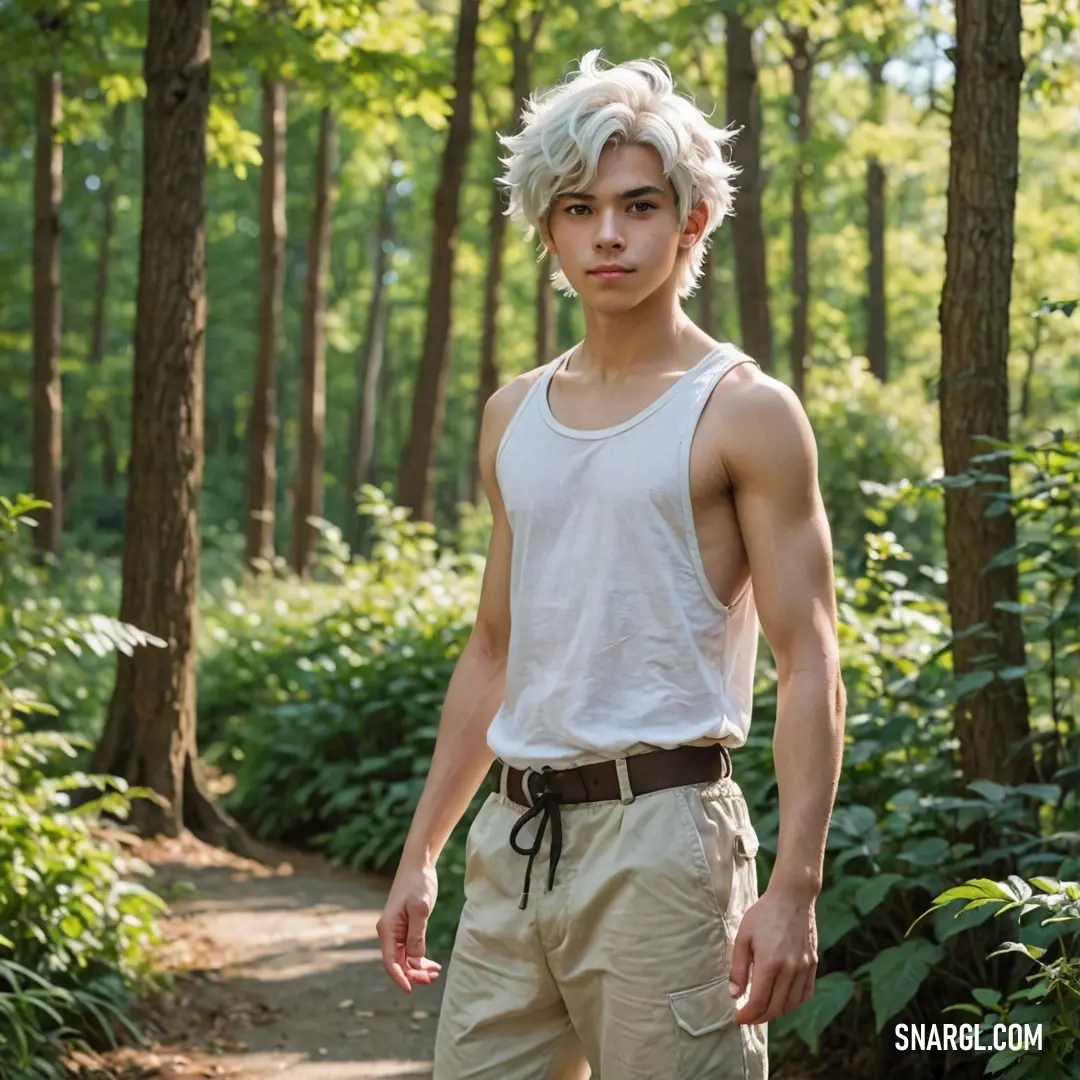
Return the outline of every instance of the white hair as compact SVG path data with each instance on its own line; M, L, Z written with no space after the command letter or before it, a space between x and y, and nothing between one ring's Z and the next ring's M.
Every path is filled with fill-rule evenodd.
M711 125L691 99L676 92L670 69L660 60L637 60L601 68L599 48L584 54L579 71L548 92L532 95L525 104L519 134L499 137L510 156L500 159L507 172L496 181L509 189L508 216L525 227L527 238L547 219L560 192L585 189L595 178L601 153L610 142L637 144L653 147L660 156L664 172L675 189L681 229L696 206L705 201L709 219L701 236L682 260L678 278L678 294L685 299L696 290L711 233L731 211L735 190L730 183L740 170L722 152L736 132ZM557 264L551 282L558 289L574 296L573 288Z

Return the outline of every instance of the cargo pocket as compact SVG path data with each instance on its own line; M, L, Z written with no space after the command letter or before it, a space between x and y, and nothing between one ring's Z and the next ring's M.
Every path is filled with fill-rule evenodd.
M727 974L701 986L668 994L668 999L677 1029L676 1036L678 1069L674 1075L677 1080L766 1080L767 1070L763 1041L754 1037L756 1033L736 1023L734 1018L738 1006L728 989Z

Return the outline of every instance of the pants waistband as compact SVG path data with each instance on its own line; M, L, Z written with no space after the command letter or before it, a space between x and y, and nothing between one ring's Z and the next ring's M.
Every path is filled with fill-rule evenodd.
M712 782L732 775L731 753L719 743L709 746L685 746L624 757L569 769L518 770L502 762L500 789L511 801L528 808L511 829L510 844L514 851L528 858L520 909L527 906L533 861L540 850L549 821L552 829L547 890L551 891L562 846L561 805L617 800L625 804L633 802L636 796L688 784ZM539 819L536 835L529 848L517 843L521 831L532 819Z

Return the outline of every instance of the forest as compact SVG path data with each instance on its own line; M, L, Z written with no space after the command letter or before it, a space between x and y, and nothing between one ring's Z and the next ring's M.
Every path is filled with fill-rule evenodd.
M187 838L256 861L272 845L378 881L393 873L428 769L446 687L475 617L491 521L476 458L483 405L502 383L569 350L585 333L579 302L552 289L549 264L507 218L499 158L531 92L560 82L590 48L611 62L657 56L715 123L735 128L736 211L717 231L688 314L715 339L736 343L800 397L818 441L820 483L832 531L847 719L844 762L816 910L820 960L814 997L769 1026L770 1065L780 1080L969 1077L1057 1080L1080 1076L1080 45L1078 0L0 0L0 1078L179 1076L122 1070L112 1048L145 1040L139 1004L166 979L158 959L176 895L130 849L139 838ZM777 671L762 641L750 740L733 757L760 838L759 883L767 885L780 820L772 755ZM1040 1028L1043 1050L897 1049L894 1025L964 1021ZM482 792L442 853L430 947L447 956L463 900L465 835Z

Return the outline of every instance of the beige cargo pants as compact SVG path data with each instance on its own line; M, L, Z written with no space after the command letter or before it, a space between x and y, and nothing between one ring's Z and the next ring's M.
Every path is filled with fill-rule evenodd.
M509 846L509 831L526 810L505 797L505 790L490 795L468 832L464 908L447 974L435 1049L434 1080L548 1080L554 1065L562 1080L590 1074L566 1067L567 1048L579 1039L595 1080L764 1080L767 1076L767 1027L734 1024L734 1013L749 995L732 1000L727 983L735 935L744 912L757 899L756 838L741 790L731 778L670 789L616 801L561 806L562 846L552 890L547 892L550 826L535 864L527 907L520 909L526 860ZM529 822L518 842L529 846L538 822Z

